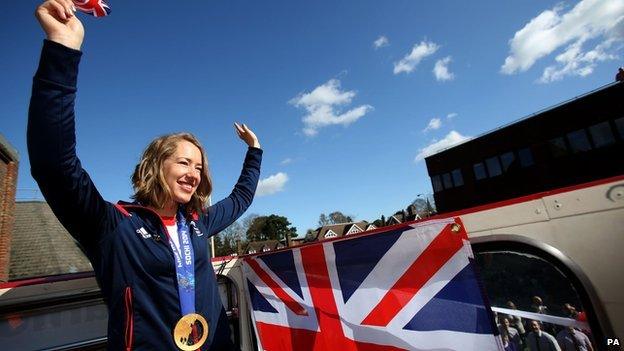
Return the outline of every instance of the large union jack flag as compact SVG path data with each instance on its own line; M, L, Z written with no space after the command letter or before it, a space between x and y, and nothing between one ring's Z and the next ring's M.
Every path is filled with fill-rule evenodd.
M247 292L260 349L271 351L303 351L338 350L342 351L397 350L472 350L479 351L502 350L499 339L494 333L494 326L490 309L485 302L472 265L472 252L465 232L458 219L444 219L394 227L376 233L326 242L245 258L243 268L247 283Z
M73 0L75 7L79 10L85 13L92 15L96 17L101 17L109 15L111 12L109 5L105 1L101 0Z

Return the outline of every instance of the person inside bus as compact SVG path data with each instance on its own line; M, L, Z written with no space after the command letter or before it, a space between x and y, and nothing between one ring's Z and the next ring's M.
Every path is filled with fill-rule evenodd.
M589 339L588 336L571 326L568 326L562 330L557 334L556 339L560 346L562 351L593 351L593 348Z
M539 321L534 320L529 323L532 332L528 333L527 337L527 341L530 351L561 351L561 350L555 338L550 334L541 330L541 326Z
M259 177L262 153L258 139L246 125L235 124L236 133L248 147L239 179L230 195L212 206L206 207L212 188L205 151L197 139L189 133L171 134L157 138L148 145L132 177L135 202L115 205L104 200L83 168L76 154L74 104L84 31L71 0L48 0L38 7L35 14L46 36L32 87L27 134L31 171L45 198L59 220L79 243L90 260L108 310L108 350L172 350L182 348L190 349L233 350L229 329L210 260L208 238L225 228L241 216L253 200Z
M511 326L517 329L523 342L524 342L525 334L525 328L521 317L509 314L507 317L509 319ZM517 310L517 308L514 302L512 301L507 301L507 307L512 310Z
M498 326L501 336L506 337L509 342L515 350L520 350L521 341L519 333L517 329L511 326L509 317L503 317L500 322Z

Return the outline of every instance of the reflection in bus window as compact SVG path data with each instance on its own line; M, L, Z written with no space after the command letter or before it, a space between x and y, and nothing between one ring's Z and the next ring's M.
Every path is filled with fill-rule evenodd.
M433 188L434 192L438 192L442 190L443 190L442 183L440 177L441 176L435 175L431 177L432 181Z
M442 176L443 178L444 189L449 189L453 187L453 183L452 182L450 173L446 173Z
M507 172L515 160L515 157L513 152L506 152L500 156L501 161L503 170L503 172Z
M486 162L488 173L490 177L494 177L502 174L502 172L500 164L497 156L496 156L486 159Z
M557 137L550 140L549 141L549 146L550 152L553 157L559 157L564 155L567 154L567 149L564 138L562 137Z
M615 120L614 122L618 131L619 135L621 139L624 139L624 117L622 117L620 118Z
M571 149L573 153L580 152L589 151L591 148L591 146L588 138L585 129L579 129L581 130L574 131L567 134L567 138Z
M517 150L520 162L521 167L528 167L534 164L532 153L528 147Z
M559 270L549 262L539 257L527 253L512 251L487 251L476 254L476 260L487 295L492 306L514 310L532 312L543 316L544 320L551 316L565 317L576 320L586 320L585 312L588 307L582 304L579 295L568 278ZM531 343L535 343L535 335L530 332L535 328L529 320L510 314L496 314L496 320L502 336L506 336L510 341L518 344L516 350L530 350ZM543 322L538 322L540 330L551 335L553 340L563 340L569 337L570 330L561 324ZM579 331L591 339L592 334L590 329ZM592 339L592 344L595 350L595 343Z
M456 169L452 171L452 176L454 184L456 187L460 186L464 184L462 175L460 169Z
M487 178L487 176L485 172L485 168L483 163L478 163L473 165L474 172L476 180L480 180L486 178Z
M601 147L615 143L615 139L608 121L599 123L589 127L589 131L591 135L594 145L597 148Z

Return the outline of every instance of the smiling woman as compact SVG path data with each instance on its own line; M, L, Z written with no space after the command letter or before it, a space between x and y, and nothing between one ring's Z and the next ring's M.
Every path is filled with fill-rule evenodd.
M161 215L174 216L177 209L176 203L183 203L196 211L200 211L206 202L212 191L212 183L204 150L200 143L191 133L179 133L162 136L152 141L145 151L132 176L132 183L135 190L134 199L143 204L152 208Z
M47 36L43 46L39 67L34 77L28 124L28 147L32 174L55 215L72 236L79 242L92 266L108 310L108 349L191 350L234 350L227 319L219 294L216 278L209 259L209 237L226 228L244 213L253 200L259 177L262 152L257 136L244 124L235 124L235 131L248 148L239 180L230 195L212 206L205 207L213 189L205 152L198 140L189 133L170 134L155 139L146 149L132 177L135 202L112 204L103 199L76 155L74 102L84 29L80 21L76 18L71 0L48 0L37 9L36 15Z

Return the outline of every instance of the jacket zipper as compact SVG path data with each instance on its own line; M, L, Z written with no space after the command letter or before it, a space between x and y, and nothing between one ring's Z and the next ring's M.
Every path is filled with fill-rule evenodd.
M133 337L133 316L132 295L132 291L131 287L126 287L124 297L126 318L125 337L125 351L132 351Z

